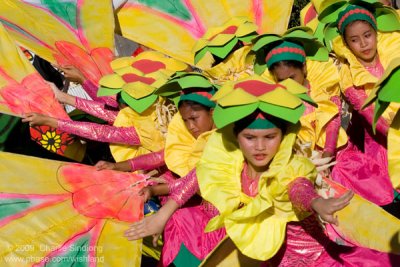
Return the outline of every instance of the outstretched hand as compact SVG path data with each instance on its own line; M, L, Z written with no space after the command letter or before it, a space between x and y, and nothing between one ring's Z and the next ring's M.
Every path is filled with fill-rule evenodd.
M28 122L30 126L39 126L44 125L49 126L55 128L57 127L57 119L54 118L43 114L35 113L28 113L23 116L22 122Z
M65 78L70 81L73 82L81 84L85 81L85 78L83 74L79 69L72 65L67 65L65 66L59 66L58 68L62 71Z
M350 203L350 201L354 195L353 191L349 190L339 198L330 198L326 199L322 198L317 198L312 201L311 205L314 211L317 212L321 219L325 222L338 226L339 223L337 217L333 214L336 212L343 209L345 207Z
M153 246L156 247L157 245L157 241L163 230L168 219L169 218L163 219L158 212L154 214L146 217L142 220L131 225L129 229L124 232L124 236L131 241L143 238L149 236L153 236Z
M101 161L97 162L94 166L98 170L106 170L104 169L111 170L116 170L116 163L109 162L105 161Z

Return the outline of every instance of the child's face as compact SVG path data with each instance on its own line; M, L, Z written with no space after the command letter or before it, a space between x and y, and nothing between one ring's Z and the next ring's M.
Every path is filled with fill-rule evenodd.
M280 82L286 79L290 78L302 85L306 85L306 74L305 76L306 69L305 64L303 68L298 68L281 64L277 66L273 69L272 73L276 82Z
M361 63L373 63L376 58L377 54L377 34L373 27L367 22L358 20L360 21L355 21L347 26L346 27L344 35L345 41L348 47L353 53Z
M187 129L188 129L192 136L197 139L202 133L209 131L213 129L214 125L212 117L212 112L205 109L194 109L189 105L184 105L179 108L179 111Z
M247 161L250 167L257 171L265 171L268 167L268 165L271 161L279 149L280 144L282 139L282 132L279 128L265 129L250 129L246 128L237 134L237 140L244 157Z

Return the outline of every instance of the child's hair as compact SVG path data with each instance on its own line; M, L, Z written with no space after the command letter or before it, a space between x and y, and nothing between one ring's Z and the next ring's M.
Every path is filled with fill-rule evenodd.
M273 72L276 68L281 66L292 67L296 69L303 69L304 65L305 64L301 62L296 60L281 60L283 61L279 61L272 64L268 69L271 72Z
M178 105L178 109L182 108L180 107L185 107L185 106L189 107L195 111L205 110L209 112L210 110L211 112L211 107L206 106L197 102L190 100L181 100L183 101L179 101Z
M239 120L234 123L233 132L235 136L239 136L237 135L243 130L247 128L257 117L259 113L257 112L253 112L253 113ZM281 129L283 135L285 134L288 124L289 123L279 118L271 116L267 116L268 120L270 121L277 126L277 128Z

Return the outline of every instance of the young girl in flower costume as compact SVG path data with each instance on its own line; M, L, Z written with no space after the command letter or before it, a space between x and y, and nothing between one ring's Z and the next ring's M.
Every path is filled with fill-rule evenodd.
M395 11L387 7L383 7L378 1L372 4L364 1L353 1L356 5L347 3L342 7L335 23L331 24L326 31L327 35L332 40L332 49L342 62L340 69L341 88L345 98L353 108L352 120L348 132L350 139L347 153L342 154L343 162L354 162L347 168L347 172L355 177L364 176L363 181L357 181L344 179L347 175L339 182L349 188L354 188L355 192L383 207L395 216L400 218L400 210L397 204L393 203L394 197L394 189L398 184L398 173L391 173L389 178L386 146L388 130L398 106L393 103L376 123L376 134L372 132L373 106L362 109L363 104L374 87L376 82L381 78L393 58L400 57L399 33L393 30L400 29L398 17ZM333 25L341 35L335 38L331 37L334 32ZM364 153L365 165L357 155L360 152ZM357 167L360 163L364 166L370 166L367 170L368 175L365 175L366 169Z
M137 58L129 57L116 59L111 64L116 74L104 76L100 81L101 86L98 93L101 96L118 95L117 99L122 104L120 112L105 109L104 104L66 95L59 96L65 103L74 105L79 109L104 120L114 125L103 125L87 122L65 121L37 114L27 114L24 120L35 125L48 125L82 137L98 141L111 143L111 151L116 161L123 161L134 157L163 149L166 129L166 124L161 115L165 108L164 100L153 94L154 90L167 81L168 77L177 71L185 70L187 65L167 57L157 52L150 51L140 54ZM140 169L139 165L132 170Z
M255 62L255 69L256 73L262 74L267 77L271 76L277 82L290 78L301 84L308 89L307 93L317 105L317 107L309 104L305 102L306 110L300 120L301 124L301 128L298 134L298 138L301 150L304 155L309 157L313 156L319 158L332 158L336 153L337 149L346 144L347 137L344 131L340 126L341 122L340 114L341 104L340 97L339 78L337 70L332 61L328 57L328 50L312 36L309 28L293 28L281 36L270 34L262 35L255 39L253 50L257 53L257 58ZM268 67L268 71L264 70ZM318 155L314 154L318 151Z
M173 99L179 111L169 123L164 153L165 162L169 170L173 173L172 177L163 176L166 180L166 184L160 184L145 188L143 192L146 198L156 195L167 195L171 190L179 195L192 185L179 182L188 180L180 177L193 176L193 170L202 153L204 147L209 137L214 131L215 127L212 118L213 110L215 103L210 100L216 91L216 87L205 77L198 73L178 73L155 93ZM169 266L172 262L176 266L198 266L200 262L218 243L226 235L223 229L210 233L204 233L204 227L215 214L206 202L199 203L196 196L186 205L176 211L165 226L163 238L164 244L162 252L162 266ZM159 214L145 218L150 225ZM173 193L170 198L180 201Z
M168 218L181 204L186 202L200 188L201 196L215 206L220 214L211 220L205 230L212 231L225 227L228 235L244 255L260 260L269 260L277 254L284 242L286 229L293 229L286 231L291 249L282 252L272 263L279 264L281 255L287 261L285 266L298 266L297 263L307 261L304 266L311 266L315 263L328 262L329 257L324 246L328 244L332 245L324 235L316 220L311 218L307 221L308 229L313 229L322 245L317 242L302 229L300 224L296 223L286 226L287 222L300 220L309 216L312 209L319 213L325 220L338 223L332 214L346 206L352 195L350 191L338 199L320 199L314 190L313 183L316 176L315 167L308 159L291 154L297 131L289 125L298 121L305 108L299 96L305 98L306 89L289 81L286 86L280 84L270 83L258 77L252 77L241 81L226 83L215 96L219 104L214 111L214 121L221 130L211 135L200 160L193 174L177 181L182 183L177 191L175 185L169 188L173 198L169 200L152 219L147 218L133 225L125 234L130 239L137 239L147 235L159 233ZM297 244L303 248L305 244L314 249L296 254ZM291 241L295 236L297 241Z

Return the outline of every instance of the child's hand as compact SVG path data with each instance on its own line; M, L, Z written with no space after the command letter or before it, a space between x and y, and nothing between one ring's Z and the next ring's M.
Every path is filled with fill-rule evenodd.
M65 74L63 74L66 79L72 82L78 83L81 84L85 81L85 78L81 71L79 69L72 65L69 65L65 66L59 67L63 72Z
M337 219L334 215L335 212L341 210L349 204L354 194L353 191L349 190L349 191L342 195L341 197L337 198L327 198L329 199L320 198L314 199L311 204L312 207L314 211L318 213L319 217L324 221L328 223L333 224L337 226L339 223Z
M57 127L57 121L56 119L46 115L37 113L29 113L24 116L23 117L22 122L28 122L30 126L37 126L46 125L52 127Z
M105 161L101 161L97 162L94 166L98 170L106 170L104 169L111 170L116 170L116 163L109 162Z
M147 186L143 188L138 192L139 195L144 197L144 202L147 202L153 195L152 189L151 186Z

